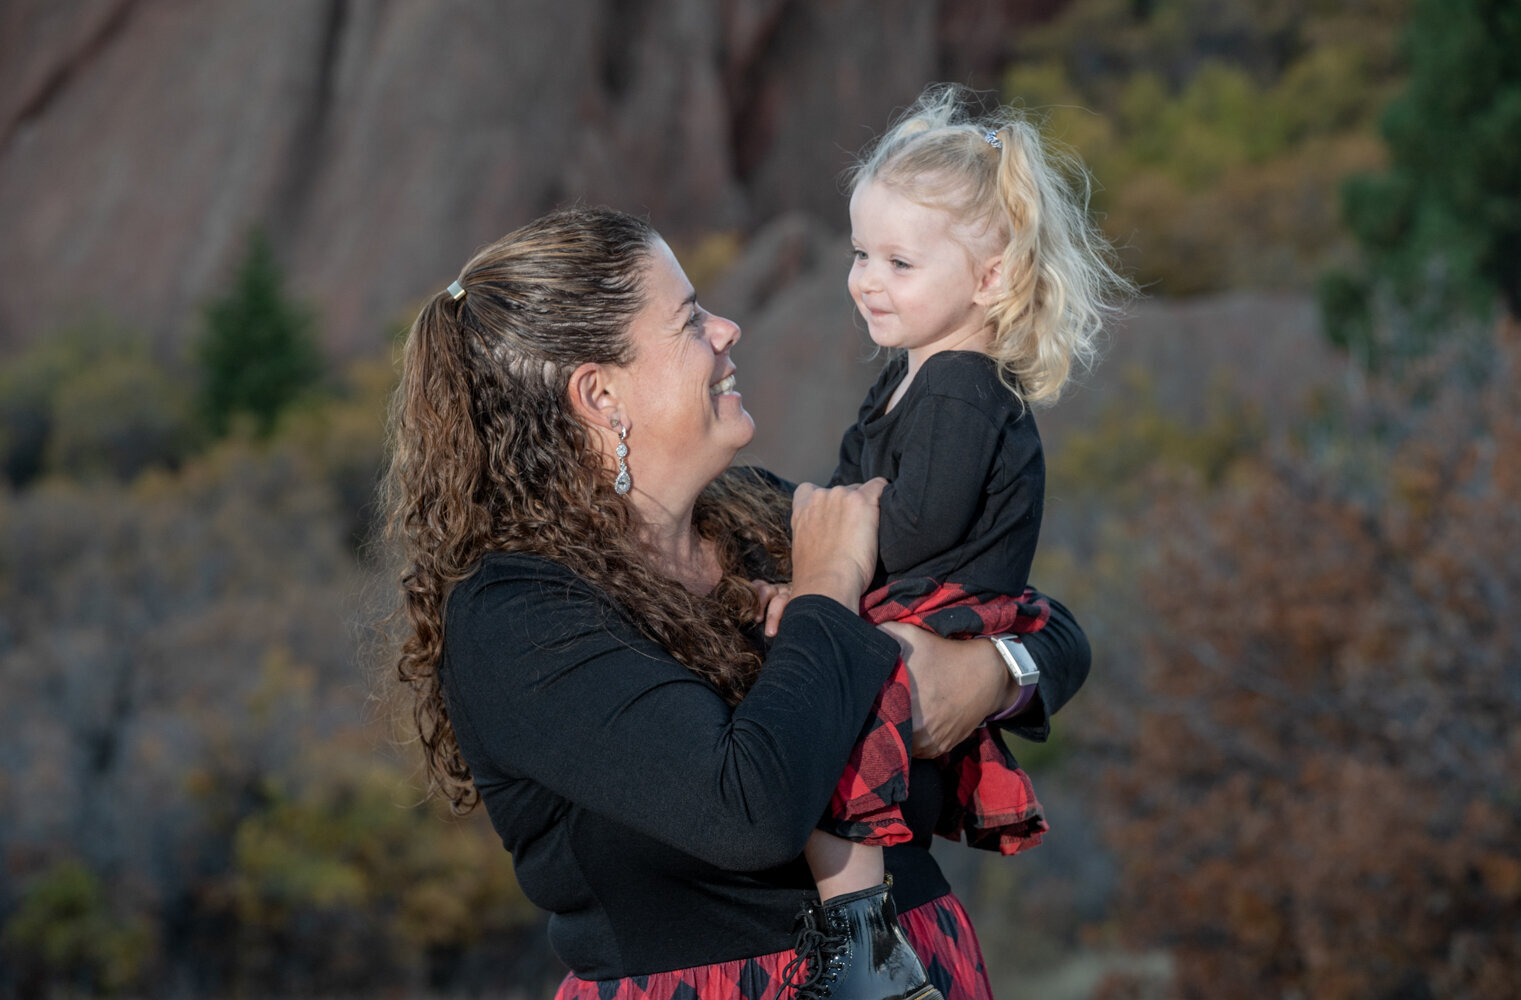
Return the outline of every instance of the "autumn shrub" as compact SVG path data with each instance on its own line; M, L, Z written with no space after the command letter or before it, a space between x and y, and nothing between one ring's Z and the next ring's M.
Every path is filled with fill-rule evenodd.
M1132 944L1169 950L1176 960L1179 997L1298 995L1337 1000L1378 996L1509 997L1521 975L1521 811L1514 775L1521 772L1521 689L1514 680L1521 651L1521 551L1505 540L1521 537L1521 414L1512 404L1521 334L1513 325L1500 334L1481 386L1464 366L1433 365L1443 385L1427 398L1411 399L1407 384L1376 387L1358 425L1376 432L1315 452L1281 446L1239 463L1219 486L1172 478L1134 530L1154 554L1135 585L1144 613L1133 635L1143 655L1134 686L1107 707L1110 839L1122 862L1120 918Z
M141 354L128 354L71 374L58 385L53 397L45 466L51 472L78 478L112 476L126 481L149 467L171 466L182 460L199 436L194 427L189 393L159 365Z
M458 824L422 807L411 766L384 752L392 737L371 699L371 677L356 640L368 570L354 542L382 446L383 398L391 376L388 363L358 368L331 398L290 408L268 439L237 432L176 464L150 467L130 480L46 475L0 493L0 798L0 996L108 992L162 995L183 988L201 995L372 990L381 986L502 992L541 983L554 974L539 921L512 881L510 860L482 818Z
M102 319L58 331L6 360L0 371L0 471L14 485L24 485L46 472L69 476L112 476L126 480L148 468L176 465L200 443L185 374L155 357L143 335Z
M141 987L157 956L153 924L142 914L116 912L96 873L80 861L65 859L27 880L17 908L0 930L0 953L5 955L23 989L39 990L49 983L86 993L110 994Z
M441 809L416 807L415 790L396 769L371 765L334 774L331 768L308 768L284 778L292 787L270 787L262 806L239 823L234 836L234 862L228 889L237 916L240 980L282 992L353 991L380 981L413 981L420 985L449 980L452 969L432 966L434 957L453 956L478 944L539 930L539 914L519 891L498 839L482 817L464 821L446 820Z

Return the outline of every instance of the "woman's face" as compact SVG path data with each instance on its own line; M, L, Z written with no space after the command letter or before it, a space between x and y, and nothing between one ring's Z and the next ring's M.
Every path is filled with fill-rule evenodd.
M645 280L646 304L633 320L629 332L635 359L616 373L623 422L628 428L628 464L635 492L661 494L675 489L694 493L720 473L753 436L754 425L735 386L736 369L728 353L741 334L738 324L703 311L687 278L666 243L657 239L653 244Z

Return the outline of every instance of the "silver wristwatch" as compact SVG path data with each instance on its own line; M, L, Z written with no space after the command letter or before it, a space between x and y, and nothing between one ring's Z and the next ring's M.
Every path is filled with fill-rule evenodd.
M1039 678L1039 671L1029 652L1014 635L1003 634L989 637L1003 659L1018 685L1023 688L1036 684Z

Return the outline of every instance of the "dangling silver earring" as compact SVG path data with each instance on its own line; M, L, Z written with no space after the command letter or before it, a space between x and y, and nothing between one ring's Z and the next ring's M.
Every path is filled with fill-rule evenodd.
M615 418L612 422L619 433L619 443L615 449L618 465L618 470L614 485L615 491L620 495L626 495L631 489L631 479L625 459L628 454L628 448L625 442L628 430Z

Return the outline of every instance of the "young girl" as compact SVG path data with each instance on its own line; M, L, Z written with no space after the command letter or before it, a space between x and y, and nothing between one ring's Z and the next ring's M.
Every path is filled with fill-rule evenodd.
M851 175L850 213L854 255L847 286L875 344L898 351L869 392L842 443L833 483L858 483L880 475L889 481L880 504L879 567L862 611L872 622L906 621L948 636L993 636L1020 685L1018 698L996 719L1017 715L1036 695L1033 664L1009 633L1034 631L1046 621L1041 601L1021 601L1040 529L1045 463L1031 408L1056 401L1074 365L1090 363L1101 324L1131 287L1111 266L1111 249L1087 219L1082 167L1044 148L1038 128L1007 107L981 117L964 87L933 86L866 153ZM898 805L906 799L910 736L908 683L900 665L851 760L825 819L805 850L822 902L799 933L799 962L809 966L807 995L853 1000L940 997L897 927L884 876L881 846L912 838ZM1027 779L993 728L986 726L939 761L947 790L936 832L1009 855L1039 842L1046 825Z

